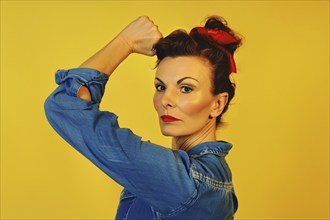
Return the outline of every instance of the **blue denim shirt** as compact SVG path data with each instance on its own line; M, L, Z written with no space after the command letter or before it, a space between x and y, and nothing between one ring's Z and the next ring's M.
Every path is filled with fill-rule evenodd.
M56 72L56 82L59 86L47 99L45 103L45 111L49 122L59 135L110 177L124 187L118 208L116 219L141 219L146 220L150 219L183 220L232 219L237 209L238 204L233 188L231 172L224 158L232 147L229 143L221 141L201 143L188 151L172 150L147 141L143 141L129 129L119 127L116 115L110 112L98 110L104 91L108 76L95 70L86 68L78 68L67 70L60 70ZM77 93L82 84L88 87L92 97L92 101L87 101L77 97Z

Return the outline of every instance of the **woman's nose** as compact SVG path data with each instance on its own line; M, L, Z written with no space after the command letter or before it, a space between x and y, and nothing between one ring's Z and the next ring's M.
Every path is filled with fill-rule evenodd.
M172 90L167 88L164 93L162 97L162 101L161 99L162 104L165 109L169 107L175 107L176 103L176 96L175 91Z

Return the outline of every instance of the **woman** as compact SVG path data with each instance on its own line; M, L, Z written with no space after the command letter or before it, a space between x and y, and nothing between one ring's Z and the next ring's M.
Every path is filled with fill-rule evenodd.
M65 140L113 179L124 187L115 219L232 219L237 209L237 202L232 183L231 173L225 159L225 157L232 145L222 141L216 141L216 129L220 122L221 115L227 110L228 105L234 94L234 86L229 79L229 75L236 71L233 54L241 41L226 25L220 18L212 17L205 23L205 28L195 27L189 34L179 30L163 38L156 25L147 17L140 17L130 24L106 46L82 64L79 68L68 70L59 70L56 74L56 83L60 85L48 98L45 103L45 109L48 120L53 127ZM118 127L116 114L98 111L108 78L120 63L132 52L150 56L157 54L158 60L155 81L154 105L157 112L162 134L173 137L172 150L152 143L143 141L129 130Z

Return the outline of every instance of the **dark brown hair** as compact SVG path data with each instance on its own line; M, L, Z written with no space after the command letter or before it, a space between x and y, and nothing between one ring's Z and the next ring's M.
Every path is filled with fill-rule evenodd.
M232 30L227 26L227 22L221 17L213 16L207 19L204 27L207 29L225 31L237 39L237 42L225 45L221 45L209 36L204 34L195 33L190 35L185 30L176 30L158 42L155 46L156 53L158 58L157 65L166 57L191 56L195 56L203 58L207 60L212 68L213 72L213 85L212 92L215 96L220 93L227 92L229 95L227 104L220 115L216 119L216 125L219 126L221 117L227 110L229 104L235 93L235 83L230 80L229 76L231 72L230 69L229 59L224 50L224 49L233 54L237 48L241 45L241 38Z

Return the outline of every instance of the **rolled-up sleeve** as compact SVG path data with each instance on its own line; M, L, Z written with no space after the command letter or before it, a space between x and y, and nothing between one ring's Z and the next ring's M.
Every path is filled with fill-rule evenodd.
M47 99L45 103L45 111L48 121L60 136L109 176L128 190L143 199L159 212L168 212L181 208L191 202L192 196L195 192L195 186L190 169L190 160L186 152L182 151L176 151L148 142L142 141L140 137L134 134L128 129L119 127L116 115L110 112L99 110L99 105L105 90L105 86L108 80L108 76L93 69L81 68L67 70L61 70L56 72L56 83L60 85L56 89ZM86 85L91 94L92 101L87 101L77 97L77 92L82 85Z

